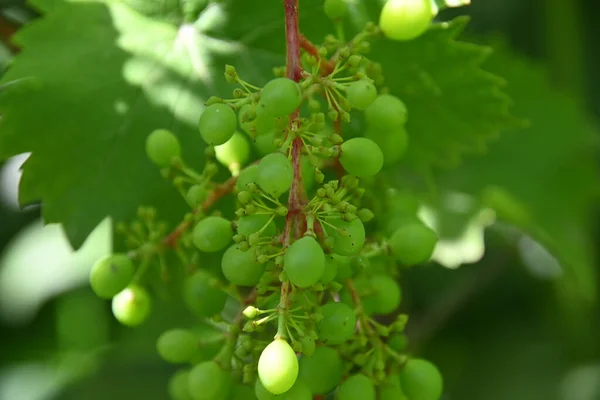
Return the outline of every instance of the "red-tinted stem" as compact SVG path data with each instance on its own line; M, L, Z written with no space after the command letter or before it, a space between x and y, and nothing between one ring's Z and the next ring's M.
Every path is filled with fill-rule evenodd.
M296 81L297 83L300 79L302 70L300 60L300 38L298 16L298 12L299 8L298 4L298 0L284 0L285 12L286 34L286 42L287 56L286 65L287 77Z

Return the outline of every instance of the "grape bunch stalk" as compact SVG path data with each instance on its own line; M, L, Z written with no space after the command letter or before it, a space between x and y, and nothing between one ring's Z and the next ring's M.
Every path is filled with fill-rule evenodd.
M402 100L387 91L381 65L367 57L373 40L412 40L428 30L435 13L431 0L389 0L382 9L379 24L369 23L351 41L344 40L343 21L349 10L345 0L325 0L323 10L336 28L336 35L329 35L317 46L299 32L299 0L285 0L281 11L285 16L287 58L285 67L275 68L274 77L261 88L242 79L234 66L225 65L225 81L235 86L231 98L210 97L199 119L199 133L207 145L205 167L199 172L184 162L178 137L166 129L157 129L147 137L146 153L192 208L175 229L169 232L152 207L140 207L137 221L117 225L130 251L111 255L97 262L91 272L91 285L97 296L111 300L115 318L126 326L139 326L150 316L153 298L170 294L201 322L219 328L219 334L208 339L192 327L174 327L157 338L157 351L164 360L184 367L172 376L168 389L172 400L282 399L287 400L334 399L345 400L438 400L442 395L442 377L434 364L407 354L407 337L403 334L409 316L397 313L403 295L397 281L403 268L428 261L438 240L435 232L418 219L419 203L407 193L389 188L381 171L401 161L410 143L406 125L410 112ZM365 120L362 135L352 137L347 126L353 119ZM231 178L218 182L219 164L227 168ZM215 210L215 205L234 204L234 209ZM372 194L373 187L384 188L385 196ZM207 357L206 346L218 349ZM262 156L256 161L250 160L254 151Z

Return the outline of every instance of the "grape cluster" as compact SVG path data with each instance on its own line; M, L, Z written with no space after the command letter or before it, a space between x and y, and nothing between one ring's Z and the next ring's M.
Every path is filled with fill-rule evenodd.
M90 275L92 289L102 298L112 299L114 317L127 326L141 325L151 313L151 292L157 282L175 289L185 307L200 321L208 321L222 329L210 338L196 327L174 327L157 338L157 351L165 361L185 366L170 379L169 392L173 400L214 400L259 399L309 400L318 395L330 395L340 400L438 400L442 392L442 378L436 367L428 361L408 356L405 332L408 316L397 312L403 297L398 281L402 268L429 261L437 241L436 233L418 219L419 203L407 193L385 188L384 172L403 158L409 144L407 128L408 108L401 99L387 92L381 66L367 57L371 41L383 35L395 40L410 40L425 32L433 16L430 0L391 0L383 7L379 27L371 23L349 42L329 35L322 46L304 46L299 79L290 79L282 67L262 88L243 80L233 66L225 66L225 80L237 86L231 99L210 97L199 119L198 132L207 145L205 167L199 172L184 162L178 137L164 128L152 132L146 140L146 153L192 208L177 228L170 230L157 220L154 209L140 208L138 219L129 225L119 223L118 231L125 235L129 253L114 254L97 262ZM349 10L345 0L325 0L323 12L339 26ZM344 138L347 124L356 118L366 121L362 137ZM213 208L223 197L232 195L236 209L217 211ZM225 182L214 182L222 166L233 176ZM377 184L385 196L371 195L368 190ZM225 304L235 304L238 312L230 316ZM166 257L174 251L178 263Z

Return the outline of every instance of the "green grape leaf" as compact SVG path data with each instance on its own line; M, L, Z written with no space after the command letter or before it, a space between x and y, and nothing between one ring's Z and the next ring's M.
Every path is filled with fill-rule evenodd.
M160 217L174 224L184 215L186 208L175 189L161 178L159 170L148 161L144 151L145 137L156 128L172 129L182 143L184 159L199 168L203 163L203 145L196 127L205 99L211 95L230 97L232 87L224 84L223 64L234 64L244 79L260 86L272 77L272 67L285 63L283 8L280 3L229 0L211 3L193 24L184 22L180 1L140 0L91 2L83 1L34 0L35 5L47 13L21 30L14 40L24 49L0 81L0 159L21 153L32 153L24 166L19 199L24 204L42 200L44 221L62 223L71 243L78 248L96 225L108 215L117 221L133 219L138 205L152 205L158 208ZM401 44L382 41L371 55L383 63L391 90L405 100L410 110L409 127L413 144L410 159L425 165L450 164L461 154L479 148L484 141L514 121L508 114L508 100L499 89L500 79L478 68L488 49L454 41L465 20L437 26L415 42ZM318 43L333 26L323 14L321 0L302 0L300 28L306 36ZM351 30L359 28L358 19L368 16L373 3L364 1L354 4Z

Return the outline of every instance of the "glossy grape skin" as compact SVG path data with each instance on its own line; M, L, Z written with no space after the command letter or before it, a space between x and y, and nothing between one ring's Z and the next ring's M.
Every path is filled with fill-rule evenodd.
M233 235L233 229L230 221L221 217L214 216L210 216L201 220L194 228L192 235L194 245L200 250L204 252L217 252L222 250L231 242Z
M365 135L365 137L375 142L381 150L384 158L384 165L387 166L397 163L403 158L406 153L409 143L409 137L405 128L402 126L393 130L382 132L375 128L368 129Z
M347 14L348 10L348 6L345 0L325 0L324 5L324 12L326 16L332 19L336 19L343 18Z
M349 101L352 107L359 110L364 110L370 106L374 102L377 97L377 90L375 86L369 80L363 79L362 80L356 81L349 84L346 89L347 100Z
M239 250L238 246L234 244L227 249L223 255L221 262L222 271L227 280L236 285L243 286L253 286L257 284L265 271L265 266L257 261L256 251L255 248L251 248L246 252Z
M207 361L197 365L190 371L188 380L189 390L191 395L194 400L226 400L230 394L231 388L231 375L219 367L217 363L213 361Z
M90 284L94 292L97 296L105 299L109 299L113 297L128 286L132 279L135 271L133 264L129 257L125 254L116 254L104 257L95 263L90 272Z
M288 277L293 284L301 288L306 288L313 285L318 282L321 278L325 269L325 256L321 247L313 237L306 236L297 240L288 248L284 257L284 269Z
M148 317L151 311L151 298L147 291L143 287L136 285L130 285L112 298L112 312L116 319L122 324L130 327L134 327L143 323Z
M222 103L218 103L211 105L204 110L199 121L199 130L203 139L207 144L215 146L224 144L226 142L232 137L237 127L237 119L235 113L230 106Z
M300 88L298 84L290 79L286 78L276 78L266 83L260 94L260 98L258 108L266 113L275 117L282 117L290 114L298 108L302 100L302 96Z
M314 395L324 394L328 393L336 387L342 379L344 372L343 362L338 352L334 349L330 347L317 347L314 353L311 357L305 356L301 357L300 362L299 379L306 384Z
M413 39L423 34L428 28L433 18L432 2L429 0L388 0L384 5L380 15L379 25L385 36L393 40L404 41Z
M168 167L174 158L180 156L181 152L179 140L172 132L164 129L159 129L152 132L146 139L146 153L153 163L161 167Z
M188 330L182 329L172 329L164 332L157 340L157 350L162 359L171 363L184 363L190 361L198 349L199 341L197 337L193 333Z
M365 242L366 235L363 223L357 218L349 222L338 218L326 219L328 223L347 233L347 235L337 231L333 227L325 225L325 231L334 238L333 250L337 255L350 256L357 254L362 248Z
M197 270L194 274L186 279L183 290L183 295L187 306L197 315L201 317L209 317L219 313L223 309L228 295L220 289L213 286L212 281L214 278L211 274L203 270Z
M298 360L294 351L290 345L284 339L275 339L262 351L258 364L258 372L262 385L270 392L276 395L284 393L290 389L296 381L299 369Z
M375 100L365 111L365 119L369 127L376 128L383 131L388 131L398 129L406 124L408 117L408 112L405 104L398 97L388 94L384 94L378 96Z
M431 258L438 240L436 232L419 221L406 224L398 228L390 238L388 243L394 257L398 261L408 266L419 264L427 261Z
M421 359L410 359L401 369L399 374L401 387L406 396L411 400L440 400L443 390L443 379L440 372L436 366L428 361Z
M376 396L375 387L371 379L362 374L357 374L351 376L345 381L339 387L336 399L339 400L375 400Z
M173 374L169 380L168 387L168 392L171 400L193 400L189 391L189 387L188 383L189 377L189 370L179 370Z
M282 194L290 189L293 179L293 167L290 160L286 156L281 153L272 153L263 158L258 165L257 178L257 182L262 189L267 193L276 198L279 198Z
M324 305L321 309L323 318L317 325L319 333L319 339L324 343L328 345L339 345L350 339L354 335L356 326L356 317L353 309L343 303L338 303L332 302Z
M237 167L238 169L248 161L250 154L250 145L245 135L239 132L235 132L231 138L228 141L221 145L215 146L215 155L217 160L223 165L233 170Z
M374 141L361 137L346 140L340 147L341 153L339 159L340 163L349 174L359 177L371 177L376 175L383 168L384 158L382 151Z
M246 168L240 172L236 184L236 190L241 191L248 190L248 185L253 183L256 184L259 170L258 165L251 165Z
M274 221L268 222L272 219L269 215L261 214L253 214L248 216L242 217L235 222L237 231L238 233L247 237L253 233L257 232L261 229L266 225L266 227L262 232L261 236L266 237L270 237L276 235L276 227Z

